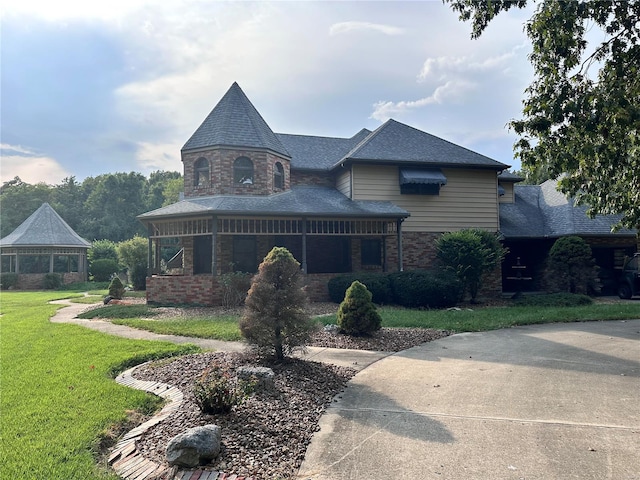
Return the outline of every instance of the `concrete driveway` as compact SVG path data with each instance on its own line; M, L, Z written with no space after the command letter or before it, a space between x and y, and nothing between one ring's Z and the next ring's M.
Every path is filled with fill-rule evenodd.
M322 417L319 431L314 437L297 478L318 480L437 479L581 479L640 479L640 320L530 326L473 334L461 334L436 341L384 358L357 374L344 392Z

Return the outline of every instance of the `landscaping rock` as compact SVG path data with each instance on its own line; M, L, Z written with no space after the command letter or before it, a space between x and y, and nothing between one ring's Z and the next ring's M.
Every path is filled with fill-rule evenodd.
M208 463L214 459L219 455L221 447L221 428L216 425L211 424L192 428L172 438L169 442L166 449L166 455L169 465L174 465L191 468Z
M242 366L237 368L236 373L238 379L248 381L257 380L256 391L273 391L275 387L274 384L274 372L271 368L256 366Z

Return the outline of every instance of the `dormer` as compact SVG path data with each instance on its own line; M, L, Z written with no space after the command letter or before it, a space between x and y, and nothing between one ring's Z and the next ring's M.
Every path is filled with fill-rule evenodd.
M182 148L182 156L185 186L185 197L234 194L241 195L268 195L290 189L290 155L238 85L234 83L196 131Z

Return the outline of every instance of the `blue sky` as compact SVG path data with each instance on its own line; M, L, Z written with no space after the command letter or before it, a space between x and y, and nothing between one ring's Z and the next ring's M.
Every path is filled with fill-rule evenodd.
M275 132L350 137L362 128L374 129L390 117L518 168L512 149L516 137L505 125L519 116L525 89L531 81L532 70L527 59L531 47L522 29L531 12L515 10L501 15L478 40L470 40L470 25L460 22L454 12L440 1L408 2L249 2L113 0L108 3L80 1L4 0L1 15L1 182L20 176L26 182L55 184L72 175L79 179L110 172L181 170L180 149L235 80Z

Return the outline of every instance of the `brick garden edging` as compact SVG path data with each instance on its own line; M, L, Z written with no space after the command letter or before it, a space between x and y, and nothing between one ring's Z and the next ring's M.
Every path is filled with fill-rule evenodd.
M183 393L177 388L167 384L159 382L136 380L132 375L137 366L127 370L116 377L116 382L123 385L157 395L167 400L167 403L158 414L130 431L116 444L108 458L108 463L120 477L126 480L145 480L149 479L176 480L255 480L254 478L228 474L221 472L198 469L192 470L183 470L158 464L146 458L137 450L135 441L150 428L159 423L179 409L183 400Z

